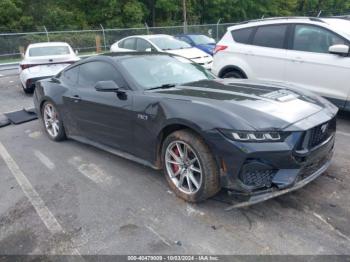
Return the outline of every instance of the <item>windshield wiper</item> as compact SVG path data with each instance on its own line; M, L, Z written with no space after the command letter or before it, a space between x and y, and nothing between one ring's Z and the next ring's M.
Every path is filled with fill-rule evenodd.
M176 84L163 84L163 85L155 87L153 87L146 90L149 90L162 89L166 89L171 88L176 86Z

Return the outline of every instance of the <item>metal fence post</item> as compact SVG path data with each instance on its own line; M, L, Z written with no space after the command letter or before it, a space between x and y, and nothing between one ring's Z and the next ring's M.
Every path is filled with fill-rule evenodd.
M101 23L100 26L102 30L104 45L104 51L106 51L106 40L104 27L103 27Z
M149 27L146 21L144 24L147 31L148 36L150 34L149 29Z
M317 16L318 17L320 17L322 13L322 10L320 10Z
M49 35L48 31L45 25L44 24L44 29L46 33L48 43L49 41L50 43Z
M219 26L221 19L220 17L216 24L216 40L218 43L219 39Z

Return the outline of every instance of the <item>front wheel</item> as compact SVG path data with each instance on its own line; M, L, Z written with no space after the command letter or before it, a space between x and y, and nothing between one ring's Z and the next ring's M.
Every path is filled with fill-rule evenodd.
M169 135L165 140L163 144L162 156L163 162L164 173L166 177L168 184L178 197L190 202L197 202L205 200L214 195L220 190L219 173L216 163L208 147L200 137L194 133L186 130L180 130Z
M49 137L51 139L55 141L60 141L65 140L66 136L62 121L55 106L50 102L45 102L43 106L42 107L42 118L45 130Z

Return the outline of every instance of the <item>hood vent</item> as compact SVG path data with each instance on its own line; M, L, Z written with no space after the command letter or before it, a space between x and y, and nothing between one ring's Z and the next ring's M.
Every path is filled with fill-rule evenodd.
M286 89L284 89L280 90L274 91L260 96L262 97L275 100L277 101L284 102L290 101L298 98L299 96L299 95L291 91Z

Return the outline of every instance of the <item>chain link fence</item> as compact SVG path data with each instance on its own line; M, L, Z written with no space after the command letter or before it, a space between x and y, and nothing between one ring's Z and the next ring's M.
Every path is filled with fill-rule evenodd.
M21 58L21 54L30 43L60 41L69 43L80 55L86 55L94 53L98 51L104 52L109 50L110 46L117 41L125 37L133 35L154 34L163 34L174 35L181 34L187 31L187 33L198 33L207 35L217 40L221 38L226 31L227 26L235 25L233 23L227 23L223 24L210 24L179 26L157 27L148 27L146 23L144 28L113 29L106 29L101 26L101 29L91 30L54 31L47 31L45 27L43 27L44 30L39 32L17 33L0 33L0 64L9 63L17 63Z

